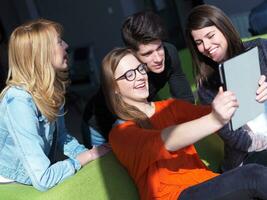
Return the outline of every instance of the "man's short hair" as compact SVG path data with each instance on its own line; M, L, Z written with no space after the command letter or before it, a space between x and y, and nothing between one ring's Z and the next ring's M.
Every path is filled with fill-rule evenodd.
M166 38L166 32L165 27L162 20L158 15L151 11L144 11L133 14L128 17L127 17L122 26L121 31L123 41L127 47L128 47L136 51L140 50L138 48L140 44L147 44L153 41L158 40L165 40Z

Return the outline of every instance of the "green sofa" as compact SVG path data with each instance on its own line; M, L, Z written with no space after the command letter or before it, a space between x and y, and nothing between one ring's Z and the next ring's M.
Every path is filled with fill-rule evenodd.
M105 155L105 156L90 163L81 169L78 173L59 184L46 192L40 192L35 189L31 186L29 186L18 184L0 184L0 200L138 200L138 193L136 188L132 180L128 175L126 171L119 163L112 152Z
M127 173L127 172L120 164L112 152L105 155L105 156L90 163L84 167L76 174L46 192L39 192L31 186L29 186L18 184L0 184L0 199L3 200L138 200L138 191L131 178ZM222 155L222 151L218 147L221 143L218 144L214 142L219 138L208 137L197 144L196 147L200 150L199 152L205 163L210 167L216 170L218 166L217 164L220 159L218 155ZM209 150L205 149L209 145Z

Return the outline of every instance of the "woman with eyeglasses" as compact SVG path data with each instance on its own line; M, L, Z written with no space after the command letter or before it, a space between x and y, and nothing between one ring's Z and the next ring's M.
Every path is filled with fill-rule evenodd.
M148 99L153 100L157 99L159 96L159 91L167 84L169 88L170 95L174 98L186 100L190 102L195 102L194 97L189 84L183 71L180 62L177 50L174 45L166 42L166 31L162 20L160 16L150 11L143 11L134 13L126 18L123 23L121 29L121 34L124 45L133 50L140 61L147 64L150 90ZM97 145L104 143L108 141L108 135L113 123L116 121L116 117L110 113L103 98L103 94L101 90L99 90L87 103L83 116L83 126L82 131L85 141L88 141L88 144Z
M148 72L146 72L147 68L146 64L142 63L141 64L137 66L137 68L129 70L124 74L121 76L117 78L116 77L116 81L126 79L128 81L133 81L136 77L136 72L137 70L140 74L144 75Z
M259 165L247 165L225 173L221 175L212 172L205 166L198 156L193 144L199 140L215 132L222 127L228 122L238 106L235 95L229 91L223 92L221 87L212 104L212 107L208 106L194 105L182 100L172 99L156 102L151 102L147 100L149 94L148 77L146 73L146 68L134 55L131 50L124 48L117 48L108 53L105 57L102 63L102 76L103 90L106 97L107 104L112 112L117 115L119 119L109 134L109 140L114 153L133 179L138 188L141 200L150 200L152 199L163 200L177 199L182 200L215 200L222 199L233 200L240 199L244 200L259 199L267 199L267 168Z

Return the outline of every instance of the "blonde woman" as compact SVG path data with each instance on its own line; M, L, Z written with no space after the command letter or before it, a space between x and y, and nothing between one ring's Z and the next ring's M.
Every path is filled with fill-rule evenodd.
M78 143L76 139L69 135L65 127L63 106L65 101L65 88L68 81L66 73L68 59L66 51L68 46L61 38L62 28L57 22L40 19L22 25L15 29L11 35L9 45L9 68L8 77L6 83L7 85L2 92L0 98L0 174L1 182L17 182L25 184L32 185L39 190L44 191L54 186L68 177L72 175L84 165L89 162L104 154L108 151L108 147L102 146L89 150ZM54 160L55 153L58 149L63 151L68 158L58 162Z

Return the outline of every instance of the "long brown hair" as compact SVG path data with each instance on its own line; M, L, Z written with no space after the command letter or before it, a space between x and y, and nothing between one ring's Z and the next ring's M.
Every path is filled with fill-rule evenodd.
M11 34L9 44L9 70L6 83L7 85L1 94L1 98L10 86L18 86L22 87L31 94L34 101L37 107L44 116L46 116L49 121L55 120L58 115L59 108L65 103L65 85L68 81L67 72L60 72L55 70L52 64L54 45L54 39L63 33L61 25L55 22L43 19L38 19L24 24L16 28Z
M227 52L228 58L230 58L240 53L244 50L244 46L238 33L228 17L224 13L223 11L218 8L214 6L208 5L201 5L194 8L189 14L186 24L186 36L187 44L191 53L193 65L197 83L200 84L205 80L207 80L210 75L214 73L213 65L217 64L209 58L201 54L198 50L194 40L191 34L192 30L196 30L211 26L216 26L222 33L226 39L228 46Z
M107 54L104 58L102 62L102 82L103 92L105 96L107 104L111 112L116 115L120 118L124 120L132 120L136 122L140 127L145 128L150 128L151 124L146 114L140 110L136 107L128 104L124 101L123 100L120 94L120 92L115 92L118 91L118 86L114 76L115 71L119 63L122 58L129 54L133 54L134 55L132 51L130 49L126 48L115 48Z

